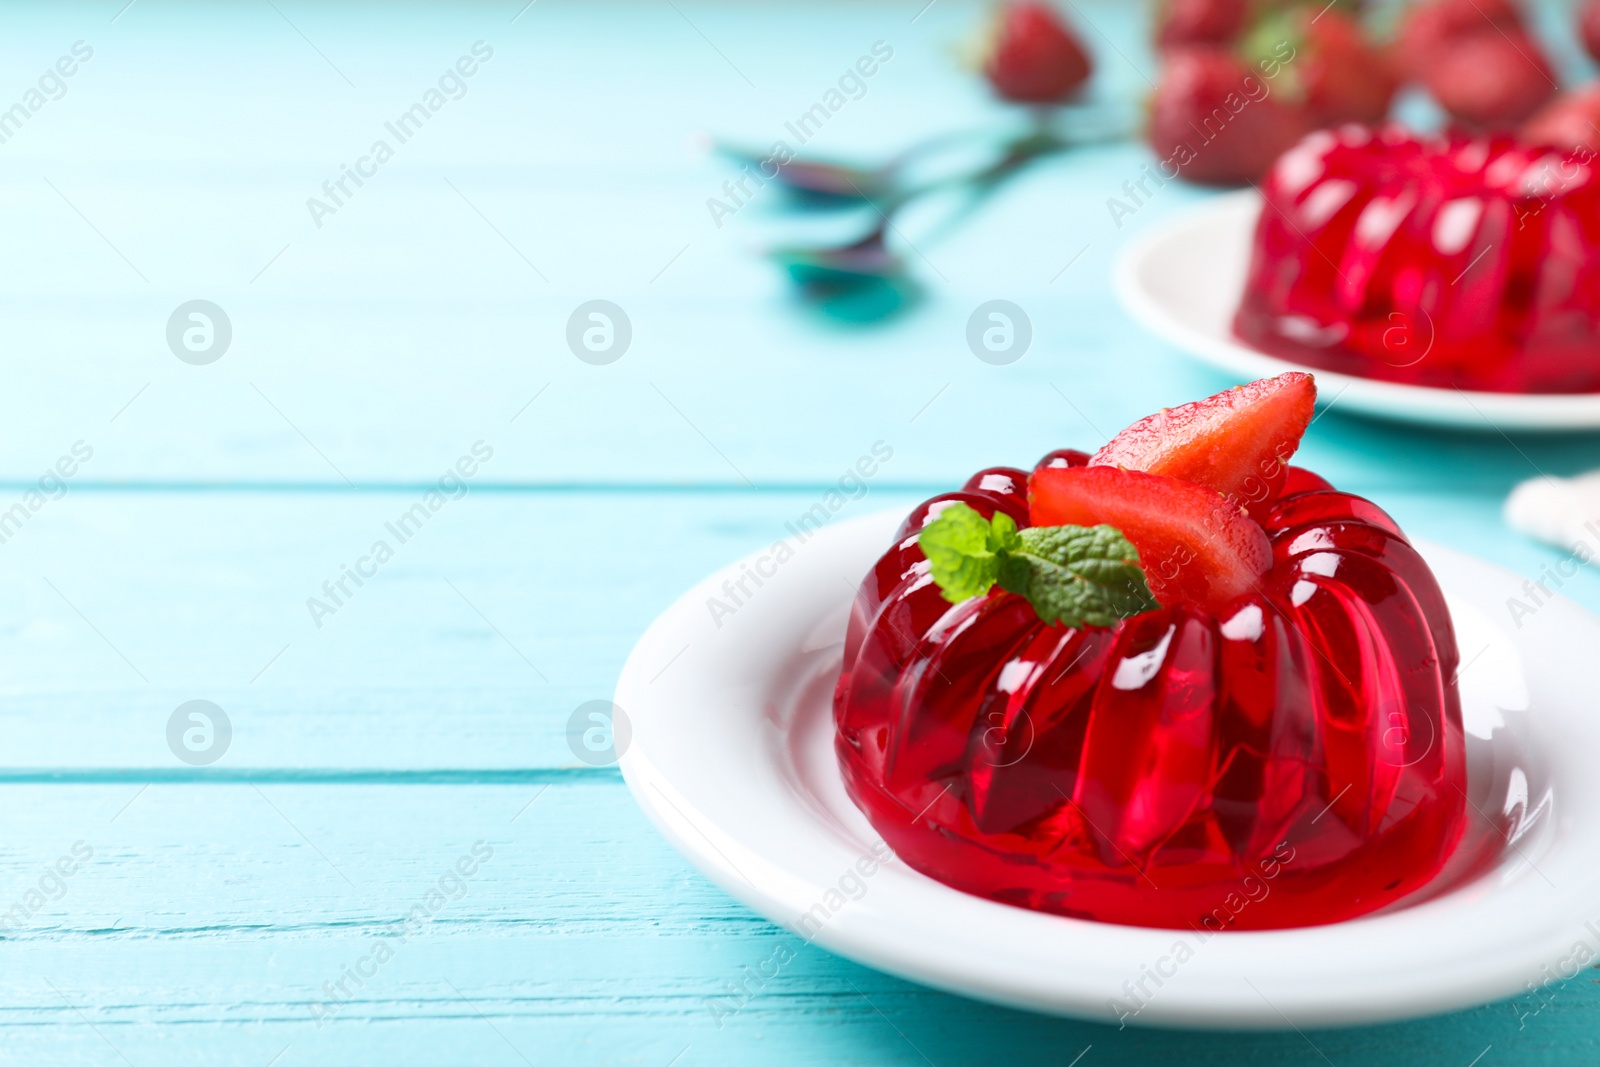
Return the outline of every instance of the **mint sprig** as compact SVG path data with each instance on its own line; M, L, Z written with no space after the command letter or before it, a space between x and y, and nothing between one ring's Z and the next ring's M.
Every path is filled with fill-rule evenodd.
M989 521L967 504L957 502L943 510L918 536L918 543L930 564L932 576L944 599L955 604L986 593L995 585L1028 599L1041 621L1073 627L1114 625L1118 620L1160 607L1148 588L1136 548L1112 525L1034 527L1019 531L1011 517L998 510Z

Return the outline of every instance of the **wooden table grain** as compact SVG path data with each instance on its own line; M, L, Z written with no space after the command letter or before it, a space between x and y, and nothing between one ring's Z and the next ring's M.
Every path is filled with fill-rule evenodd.
M729 216L707 206L735 173L703 149L708 134L766 146L867 54L893 53L804 146L812 154L879 159L925 134L1016 124L951 58L982 12L957 0L742 7L718 2L208 5L113 1L8 6L0 18L0 96L28 111L0 145L0 349L5 381L0 530L0 1062L24 1064L705 1064L1254 1063L1421 1064L1594 1063L1600 994L1587 975L1540 994L1449 1016L1378 1028L1248 1035L1163 1033L1044 1018L935 993L830 956L731 902L649 828L614 769L577 759L567 729L575 708L608 695L634 638L683 588L727 560L777 539L877 443L893 452L837 517L908 506L991 462L1027 463L1051 447L1095 445L1133 417L1225 385L1140 329L1111 300L1108 265L1130 237L1209 194L1170 184L1119 224L1105 204L1147 160L1134 142L1086 148L1027 173L959 228L911 212L901 226L924 296L906 315L872 325L840 323L799 304L756 251L796 232L844 232L845 221L798 222L761 188ZM1600 465L1595 437L1444 433L1347 419L1336 406L1312 427L1305 461L1389 508L1410 531L1533 575L1555 555L1506 531L1498 504L1516 480ZM1130 116L1154 69L1132 7L1088 0L1071 6L1100 57L1094 106ZM971 310L993 297L1018 302L1034 325L1030 352L1008 367L978 362L963 340ZM625 309L633 340L616 363L580 362L565 340L573 309L599 298ZM174 755L168 720L194 699L222 708L232 732L221 758L197 766ZM222 308L232 340L214 363L176 359L167 322L193 299ZM729 992L786 941L795 958L748 995ZM1600 607L1600 580L1587 569L1563 591ZM403 141L389 129L422 103Z

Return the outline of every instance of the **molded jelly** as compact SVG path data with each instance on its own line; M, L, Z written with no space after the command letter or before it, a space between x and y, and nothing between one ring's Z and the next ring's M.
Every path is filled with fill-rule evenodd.
M1506 137L1422 137L1406 131L1349 126L1312 134L1278 160L1263 186L1266 203L1257 226L1244 295L1234 321L1235 334L1255 348L1310 367L1418 385L1519 393L1568 393L1600 390L1600 180L1589 154L1523 144Z
M1015 468L993 468L915 508L859 590L849 625L844 666L835 694L836 748L850 795L895 852L912 867L960 890L1017 906L1113 923L1204 930L1277 928L1337 922L1386 906L1427 883L1448 859L1463 829L1465 770L1454 630L1439 587L1426 564L1382 509L1291 466L1278 496L1253 511L1271 540L1274 561L1259 585L1212 615L1191 605L1165 606L1105 629L1042 624L1025 599L1000 590L954 605L943 600L915 538L920 528L955 500L1029 524L1027 476ZM1065 450L1045 456L1039 467L1082 466L1087 455Z

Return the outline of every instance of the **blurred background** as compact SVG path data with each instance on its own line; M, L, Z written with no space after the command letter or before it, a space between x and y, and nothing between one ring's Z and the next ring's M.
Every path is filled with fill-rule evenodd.
M1027 465L1054 447L1094 448L1135 417L1233 384L1145 331L1113 299L1108 275L1119 250L1219 188L1172 180L1133 205L1125 188L1159 158L1143 140L1149 99L1164 82L1150 6L1065 0L1054 9L1094 68L1063 107L1006 100L983 73L993 56L993 7L951 0L819 4L690 2L407 4L113 2L8 5L0 20L0 360L4 360L0 515L0 1062L295 1064L336 1062L795 1063L1135 1062L1181 1053L1200 1063L1584 1062L1600 1002L1586 978L1544 996L1418 1023L1315 1035L1170 1035L1048 1020L932 993L806 947L730 1019L706 1007L791 936L727 899L676 855L636 811L613 762L582 742L590 701L606 701L632 642L662 608L715 567L776 540L878 445L891 453L832 518L908 506L990 464ZM1516 482L1600 466L1594 436L1434 430L1351 417L1335 407L1311 427L1302 462L1390 510L1409 531L1532 576L1559 555L1506 529L1499 507ZM825 204L749 178L778 142L864 182L910 147L934 144L901 174L939 186L901 205L891 182ZM1521 7L1555 82L1576 89L1594 78L1572 3ZM974 312L997 299L1020 310L1030 341L1009 363L982 359L967 338ZM438 888L447 902L372 975L346 976ZM1447 121L1436 96L1414 80L1397 89L1392 114L1430 129ZM1395 41L1404 15L1395 5L1365 7L1374 42ZM1587 568L1562 591L1595 608L1600 584Z

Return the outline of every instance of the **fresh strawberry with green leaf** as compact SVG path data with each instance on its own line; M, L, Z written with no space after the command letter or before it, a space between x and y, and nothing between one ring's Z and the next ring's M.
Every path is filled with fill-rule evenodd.
M1389 53L1370 38L1358 15L1340 7L1292 5L1272 10L1254 23L1242 46L1242 54L1262 71L1277 70L1272 90L1286 102L1304 109L1312 126L1327 127L1347 122L1378 123L1386 116L1400 80Z
M1071 97L1089 78L1093 65L1088 52L1050 4L1029 0L1005 3L998 11L984 65L985 74L999 96L1015 102L1043 104L1061 103Z
M1400 81L1387 52L1370 40L1358 19L1335 8L1316 16L1302 7L1297 14L1302 26L1303 40L1297 60L1287 66L1289 77L1298 77L1304 93L1304 102L1316 125L1331 126L1349 121L1376 125L1386 116Z

